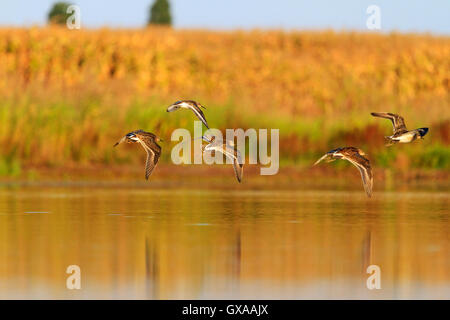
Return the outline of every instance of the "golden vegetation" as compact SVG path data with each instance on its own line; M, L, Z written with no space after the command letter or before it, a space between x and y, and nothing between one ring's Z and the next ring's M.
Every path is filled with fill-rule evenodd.
M141 127L169 138L171 130L179 126L191 128L191 115L166 115L165 106L181 98L198 99L206 106L209 124L222 129L233 127L280 128L282 160L290 163L313 158L329 148L351 143L377 151L379 165L393 165L402 162L405 155L414 159L406 165L448 168L450 85L450 38L421 35L337 33L329 32L312 33L298 32L290 33L274 31L231 32L181 31L162 28L152 28L140 30L68 30L64 28L51 27L26 29L0 29L0 172L11 174L26 166L108 163L134 160L126 155L113 153L110 147L113 141L127 131ZM382 136L391 133L389 122L370 118L369 111L389 111L403 113L410 127L431 127L428 142L408 149L384 150Z

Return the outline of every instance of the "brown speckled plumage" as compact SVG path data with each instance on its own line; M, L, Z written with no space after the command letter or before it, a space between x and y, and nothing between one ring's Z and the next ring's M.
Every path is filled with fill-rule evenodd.
M137 130L127 134L119 141L114 145L114 147L124 142L131 143L140 143L146 152L147 153L146 166L146 172L145 177L148 181L148 179L157 164L160 157L161 151L161 147L156 143L162 140L152 133L146 132L142 130Z
M399 115L391 113L384 113L386 112L380 113L372 112L371 115L375 117L385 118L391 120L393 127L393 135L385 137L388 146L398 143L408 143L418 139L422 139L427 133L429 129L427 128L421 128L409 131L408 131L405 123L404 118Z
M350 161L354 165L359 169L363 181L363 185L365 190L368 197L371 197L372 193L373 183L373 177L370 162L367 158L363 157L366 155L361 149L353 147L345 147L341 148L335 149L328 152L318 160L316 162L314 165L316 165L326 158L327 163L338 159L342 159Z

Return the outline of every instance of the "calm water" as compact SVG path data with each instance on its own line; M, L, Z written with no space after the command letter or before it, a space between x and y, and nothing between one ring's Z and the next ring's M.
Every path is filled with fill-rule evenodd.
M179 298L286 298L290 299L317 298L450 298L449 193L423 192L376 193L369 201L362 191L349 192L202 190L159 190L134 188L0 187L0 298L129 298L156 299ZM81 290L68 290L66 286L68 265L78 265L81 270ZM368 290L366 267L377 264L381 270L381 290Z

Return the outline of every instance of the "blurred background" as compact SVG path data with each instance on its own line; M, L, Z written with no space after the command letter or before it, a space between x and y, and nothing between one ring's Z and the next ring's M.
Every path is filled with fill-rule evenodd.
M175 128L182 127L192 130L193 115L183 112L167 115L165 108L178 99L196 99L207 107L206 116L211 126L218 128L280 128L280 165L305 174L327 170L326 166L310 170L311 163L324 152L336 147L354 145L364 149L382 175L398 174L410 178L427 175L438 178L449 172L450 90L450 3L438 0L432 8L419 1L378 1L381 12L381 30L370 31L366 26L368 1L318 2L296 1L229 1L225 4L202 0L174 1L135 1L128 3L101 1L77 1L81 12L81 29L67 29L65 10L69 4L50 1L18 1L3 3L0 12L0 172L1 178L41 179L56 172L56 178L75 179L81 175L142 177L135 164L142 164L145 155L135 156L139 151L119 151L112 148L114 142L129 131L142 128L165 138L160 174L164 177L164 165L170 162L170 134ZM409 128L431 127L425 140L406 146L384 147L383 136L392 134L390 121L370 117L371 111L388 111L402 113Z

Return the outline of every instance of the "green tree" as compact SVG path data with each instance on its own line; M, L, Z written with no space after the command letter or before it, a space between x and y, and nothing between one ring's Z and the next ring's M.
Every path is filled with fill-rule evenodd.
M48 14L48 22L51 23L62 24L66 24L66 20L71 15L67 14L67 8L72 4L65 2L56 2L51 9Z
M172 19L170 11L170 5L168 0L155 0L155 1L151 7L150 10L149 24L167 25L171 25L172 23Z

